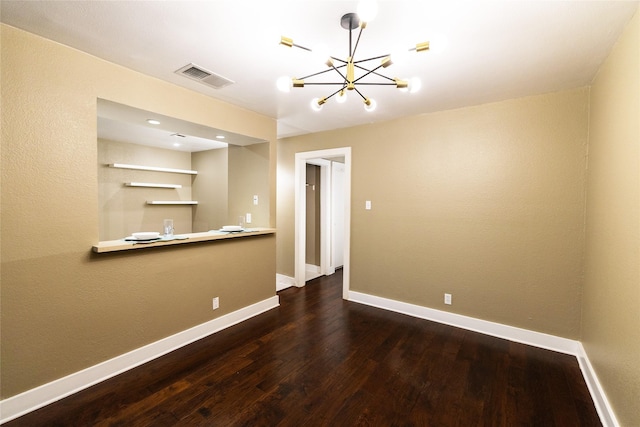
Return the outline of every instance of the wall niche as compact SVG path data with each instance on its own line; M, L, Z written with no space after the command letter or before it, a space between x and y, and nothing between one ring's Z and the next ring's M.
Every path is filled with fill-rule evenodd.
M251 215L251 227L268 226L269 202L268 176L269 172L269 145L266 141L192 123L109 101L98 99L97 119L98 137L98 161L99 241L121 239L137 231L162 231L163 219L173 218L175 234L181 234L206 231L237 223L239 216ZM159 124L151 124L148 120L156 120ZM258 204L253 203L257 196Z

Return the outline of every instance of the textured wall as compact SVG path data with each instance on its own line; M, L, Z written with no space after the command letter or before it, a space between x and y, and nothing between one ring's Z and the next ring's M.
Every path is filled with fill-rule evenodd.
M588 169L585 285L583 290L582 343L622 426L640 426L640 337L640 12L635 15L599 72L591 89L590 130Z
M245 216L249 212L252 216L252 224L246 224L250 227L269 227L270 219L267 215L267 210L263 208L268 201L270 189L269 169L270 157L269 144L260 143L241 147L237 146L229 146L228 151L229 168L228 173L228 216L226 225L237 225L239 216ZM258 206L253 204L253 195L258 195ZM274 202L269 206L276 206ZM275 191L275 179L273 189Z
M98 184L99 219L100 223L99 240L113 240L122 238L138 231L155 231L162 232L164 218L173 218L176 234L192 232L192 211L197 208L190 206L151 206L146 204L146 200L192 200L192 175L111 168L106 165L116 163L165 167L181 169L192 169L191 154L187 152L164 149L130 143L119 142L99 139L98 144L98 160L97 164ZM124 182L148 182L183 185L181 189L169 189L125 186Z
M271 170L265 186L275 210L275 120L259 115L112 64L3 24L1 28L2 175L1 272L1 398L6 398L275 295L275 237L270 236L138 251L132 253L93 255L90 247L98 241L97 98L101 98L189 121L271 141L265 155ZM211 298L220 296L220 310L211 311ZM275 223L274 210L266 222Z
M228 211L228 149L224 148L193 153L191 159L193 168L199 171L198 175L193 184L193 198L199 202L197 207L193 209L193 232L201 232L220 228L227 223Z
M357 291L574 339L579 338L584 222L585 161L588 124L588 88L574 90L407 118L394 121L279 140L278 159L278 273L293 276L293 222L288 220L294 215L292 178L295 152L347 146L352 148L351 289ZM445 306L442 301L444 292L453 293L453 305ZM364 210L365 200L372 200L373 210Z
M320 170L319 166L307 164L306 169L306 180L305 184L306 188L306 217L305 260L306 264L320 266L320 195L321 189Z

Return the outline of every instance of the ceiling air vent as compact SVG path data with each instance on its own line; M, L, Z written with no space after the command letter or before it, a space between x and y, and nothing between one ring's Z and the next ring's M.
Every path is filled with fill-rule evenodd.
M236 82L207 70L192 63L181 68L174 72L188 78L217 89L219 89L232 84Z

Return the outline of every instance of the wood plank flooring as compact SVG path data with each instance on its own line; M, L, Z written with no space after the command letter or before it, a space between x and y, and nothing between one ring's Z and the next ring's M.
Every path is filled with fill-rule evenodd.
M6 426L414 426L601 426L575 357L507 341L342 300L342 277L339 273L310 281L305 288L291 288L280 292L281 306L74 395L10 422Z

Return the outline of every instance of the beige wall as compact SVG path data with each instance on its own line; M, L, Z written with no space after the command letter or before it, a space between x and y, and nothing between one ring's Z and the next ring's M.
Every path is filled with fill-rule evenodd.
M198 205L193 208L193 232L202 232L220 228L227 223L228 211L228 148L223 148L192 153L191 159L193 168L198 171L198 175L193 184L193 198L198 201Z
M305 251L305 260L306 264L320 266L320 194L321 190L320 167L315 165L306 164L306 180L305 184L306 194L306 223L305 242L306 246Z
M588 169L585 280L583 292L582 341L589 358L621 424L625 426L640 426L640 275L640 14L637 12L599 72L591 89L590 130Z
M189 121L271 141L266 150L270 171L265 192L270 199L271 215L263 221L275 225L275 149L276 121L112 64L3 24L1 28L2 133L1 194L2 213L1 234L1 398L6 398L275 295L275 237L269 236L146 250L130 253L93 255L90 247L98 241L97 119L97 97ZM220 296L220 310L211 311L211 298Z
M191 153L107 140L99 139L97 169L98 181L99 227L99 241L120 239L138 231L155 231L162 232L164 218L173 219L176 234L192 232L192 211L196 207L188 206L147 205L146 200L192 200L192 175L111 168L107 164L120 163L181 169L192 169ZM125 186L125 182L147 182L183 185L178 189L169 189Z
M278 273L293 276L293 184L281 180L292 180L295 152L347 146L352 146L351 290L357 291L574 339L579 338L584 219L585 160L588 124L588 88L574 90L407 118L388 122L279 140L278 157ZM445 292L453 294L453 305L445 306L442 299ZM364 210L365 200L372 200L373 210Z
M242 147L236 146L229 146L228 159L229 163L228 192L228 216L226 225L233 225L238 224L239 216L246 216L249 212L252 216L252 224L246 224L247 227L268 227L276 219L267 217L267 210L261 208L267 203L271 188L275 191L275 180L274 185L270 188L271 182L268 175L270 158L269 144L260 143ZM258 206L253 204L253 195L258 195ZM270 205L275 207L275 199Z

